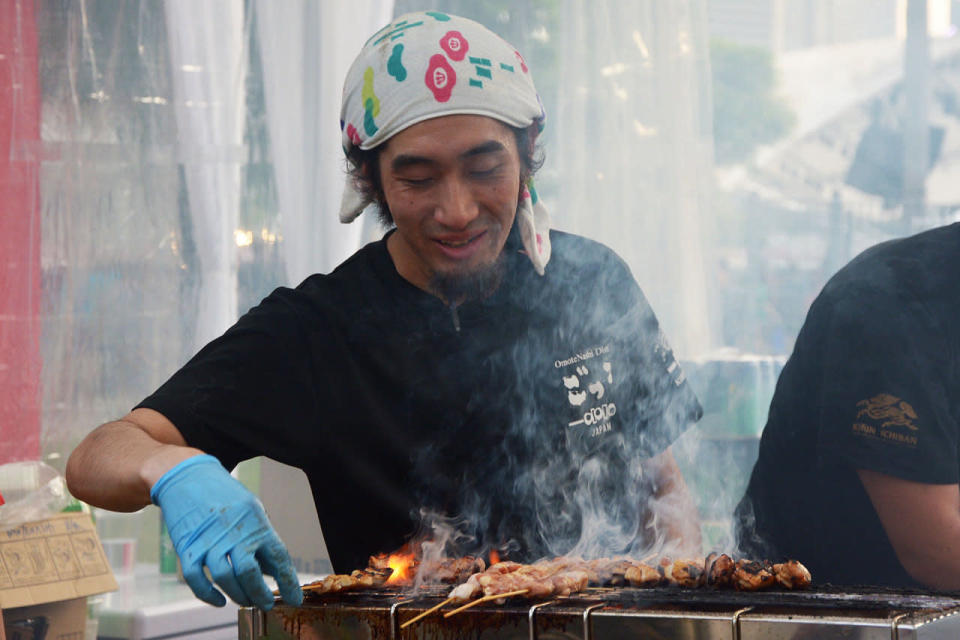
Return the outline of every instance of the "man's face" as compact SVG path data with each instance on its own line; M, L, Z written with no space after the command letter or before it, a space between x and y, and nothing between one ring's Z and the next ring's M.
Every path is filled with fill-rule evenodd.
M498 261L516 214L520 185L520 160L513 131L501 122L484 116L450 115L427 120L401 131L386 142L379 156L380 172L384 195L397 229L388 240L388 249L399 274L416 286L453 303L488 292L497 284Z

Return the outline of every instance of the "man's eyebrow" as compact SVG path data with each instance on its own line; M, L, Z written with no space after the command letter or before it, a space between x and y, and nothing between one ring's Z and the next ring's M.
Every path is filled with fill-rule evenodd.
M400 154L391 160L390 166L393 171L399 171L406 168L414 166L428 166L436 164L436 160L426 156L422 156L411 154ZM460 159L468 159L476 156L481 155L506 151L506 147L500 142L495 140L491 140L480 144L460 154Z
M475 156L490 153L494 153L507 150L501 142L495 140L491 140L470 149L459 156L463 159Z
M435 161L427 157L408 154L401 154L393 158L390 164L392 170L396 172L412 166L427 165L435 164Z

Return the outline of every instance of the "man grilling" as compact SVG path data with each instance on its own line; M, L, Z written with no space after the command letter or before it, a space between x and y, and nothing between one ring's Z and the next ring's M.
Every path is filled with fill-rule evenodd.
M309 479L333 566L337 571L363 566L369 554L396 549L414 533L422 510L456 518L459 532L477 549L496 548L511 559L530 560L546 555L631 552L672 541L675 549L699 549L697 515L668 446L702 412L628 267L609 250L595 242L549 229L549 219L532 186L536 141L544 116L525 61L514 48L476 22L438 12L405 15L371 36L346 76L341 116L344 145L351 171L339 218L349 223L372 201L390 228L382 240L365 246L328 275L313 275L295 289L279 288L206 347L128 415L94 430L71 455L66 474L74 495L103 508L130 512L152 502L160 506L190 587L204 601L221 606L226 600L203 573L239 604L270 608L273 600L261 574L274 575L284 600L297 605L302 598L290 559L256 499L226 472L240 461L262 454L304 470ZM671 506L651 518L652 503Z
M742 551L759 556L800 558L820 581L842 584L959 590L960 584L960 323L957 319L960 300L960 223L880 244L862 253L835 275L812 304L790 358L779 379L761 440L759 457L738 512Z

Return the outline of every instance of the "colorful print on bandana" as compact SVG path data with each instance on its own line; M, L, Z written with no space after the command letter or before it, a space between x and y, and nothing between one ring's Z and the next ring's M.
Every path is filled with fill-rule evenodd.
M445 102L449 100L456 82L456 74L453 68L442 54L435 54L429 59L429 64L425 76L425 81L426 85L432 92L437 102Z
M492 79L492 75L490 70L491 62L488 58L479 58L470 56L469 62L474 65L475 72L477 76L488 79ZM483 84L482 80L471 78L469 81L470 86L482 88Z
M525 193L531 197L532 204L536 205L539 201L538 194L533 184L532 180L530 180L525 188Z
M376 33L366 42L364 46L368 46L371 42L375 45L386 39L395 40L403 36L408 29L424 25L423 21L410 22L406 20L401 20L388 25ZM450 16L441 12L429 11L424 13L438 22L447 22L451 20Z
M402 62L402 55L404 48L404 44L396 44L393 49L387 64L387 72L399 82L403 82L407 76L407 71Z
M393 25L389 25L383 29L390 29L385 33L377 37L382 31L375 34L371 39L376 38L373 42L374 45L378 44L386 39L394 40L403 36L406 30L423 25L423 21L414 22L410 22L403 20ZM370 40L368 42L366 46L370 44Z
M519 61L521 65L521 68L524 73L528 73L528 68L522 55L518 51L514 51L515 56Z
M367 67L364 73L364 82L362 92L362 99L364 107L364 130L368 136L372 136L377 132L378 128L375 122L374 118L378 116L380 111L380 102L373 90L374 72L372 67Z
M463 60L469 48L469 43L459 31L448 31L440 41L440 45L450 59L458 62Z
M358 146L362 144L362 140L353 124L347 124L346 128L346 132L350 140L353 144Z

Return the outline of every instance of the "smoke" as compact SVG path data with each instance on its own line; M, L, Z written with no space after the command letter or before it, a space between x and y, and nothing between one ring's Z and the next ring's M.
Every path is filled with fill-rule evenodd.
M751 474L758 457L760 434L766 421L775 387L785 361L783 357L745 354L731 350L719 350L687 364L690 381L700 398L706 413L698 425L679 438L672 446L679 461L684 463L684 474L698 500L698 506L703 524L705 551L720 551L736 557L765 558L779 557L772 545L758 536L753 505L744 497Z
M486 556L494 549L504 558L523 561L566 555L585 558L701 555L708 551L736 552L730 517L756 455L756 438L769 395L749 402L750 414L734 406L720 406L716 396L731 399L737 390L757 387L746 373L739 382L726 370L717 372L698 362L690 369L697 379L687 381L650 307L623 262L586 241L558 235L554 244L555 256L543 280L538 275L517 285L511 276L490 298L463 304L461 311L463 326L449 352L428 354L439 362L437 379L430 382L436 424L451 426L437 429L413 460L421 481L416 498L436 512L424 515L419 539L431 539L425 553ZM670 469L659 455L669 447L675 452L689 490L686 501L667 491L661 471ZM472 340L478 317L488 326L491 320L505 340ZM731 423L750 418L744 434L718 433L715 422ZM529 267L526 257L507 251L507 274ZM695 426L702 413L695 389L712 411L700 426ZM698 510L703 519L704 548L691 545L699 533Z
M581 468L574 494L574 500L581 514L582 522L580 538L568 553L587 558L601 557L630 549L637 539L641 524L641 507L644 497L639 489L641 485L642 468L639 464L627 465L634 473L622 479L624 489L617 499L610 499L610 480L605 472L607 467L597 459L590 459Z
M689 542L677 539L684 517L694 529L698 523L689 514L690 504L662 494L655 459L697 420L701 410L647 302L623 262L582 240L555 242L555 257L548 270L549 283L536 278L508 293L508 302L534 311L497 319L512 348L473 354L469 326L464 326L462 347L475 363L475 370L457 374L477 378L476 392L459 414L448 417L458 428L442 432L419 454L417 467L430 480L424 504L457 506L455 519L431 514L421 529L433 537L424 553L485 555L494 548L505 558L529 561L544 557L574 555L588 559L626 555L642 558L653 553L689 553ZM507 268L530 267L514 260Z
M420 513L421 531L414 539L420 540L414 546L419 546L421 566L438 566L443 559L451 557L461 557L467 554L466 550L475 546L476 538L465 531L467 523L462 517L450 517L425 509L421 509ZM425 572L417 572L413 586L415 590L432 577Z

